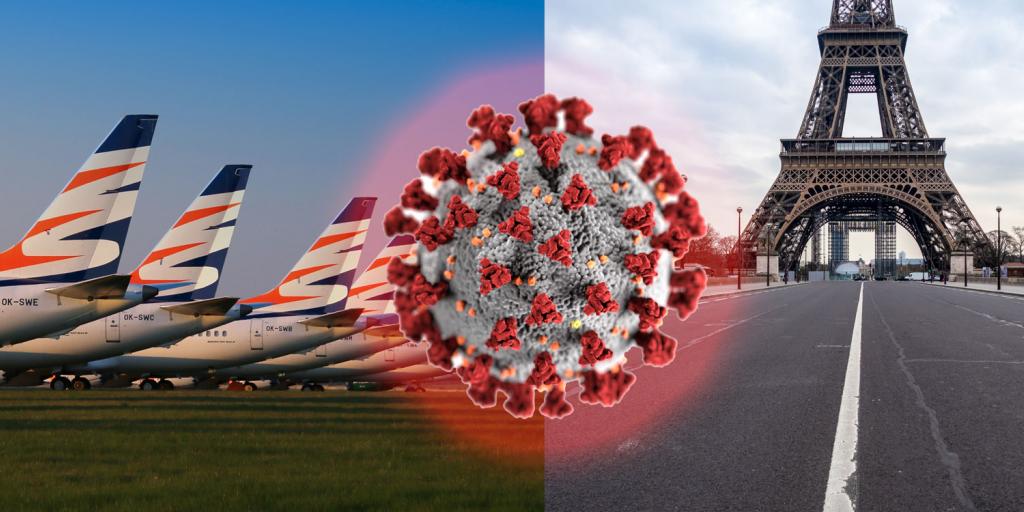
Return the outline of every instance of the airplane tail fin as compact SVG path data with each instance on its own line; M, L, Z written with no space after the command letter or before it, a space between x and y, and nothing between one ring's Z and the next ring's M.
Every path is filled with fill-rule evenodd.
M357 308L362 308L365 315L373 315L377 316L396 313L394 302L395 287L387 281L387 268L392 258L397 257L407 260L414 257L417 244L415 238L410 235L401 235L393 238L390 242L358 277L350 292L346 307Z
M320 315L344 309L370 223L376 198L370 197L358 197L353 199L317 239L280 283L277 287L261 295L240 301L257 309L251 316L291 315L304 314Z
M167 302L183 302L213 298L218 287L251 169L251 165L225 165L185 211L132 275L131 284L149 285L160 289L160 294L154 301Z
M13 283L23 280L39 280L53 282L73 282L91 279L116 272L135 205L157 120L156 115L129 115L124 117L76 173L20 241L0 254L0 282Z

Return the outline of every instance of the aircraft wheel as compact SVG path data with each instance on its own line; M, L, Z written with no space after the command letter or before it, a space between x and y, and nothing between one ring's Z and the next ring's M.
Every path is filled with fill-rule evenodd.
M257 387L255 383L249 382L245 382L243 386L243 390L249 392L256 391Z
M71 381L71 389L75 391L83 391L91 389L91 384L89 380L82 377L77 377Z
M51 380L50 386L52 390L62 391L70 389L72 384L70 380L62 376L58 376Z
M174 385L170 380L163 379L158 382L158 389L165 391L174 391Z
M313 391L322 392L326 391L325 390L324 386L323 386L319 384L314 384L313 387Z
M146 379L141 382L139 386L140 390L147 391L152 391L158 389L158 383L151 379Z
M301 388L301 392L302 390L304 392L313 391L313 385L312 385L308 383L304 383Z

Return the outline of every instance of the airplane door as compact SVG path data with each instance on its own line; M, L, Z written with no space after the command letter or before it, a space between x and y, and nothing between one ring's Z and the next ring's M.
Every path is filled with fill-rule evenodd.
M317 347L316 346L315 353L315 357L326 357L327 355L326 344L324 344Z
M395 360L395 350L393 349L387 349L385 353L385 361L388 362L394 362Z
M108 317L105 321L106 342L111 343L119 343L121 339L120 336L120 329L119 314L115 314Z
M250 335L250 342L251 350L263 350L263 346L264 320L258 319L254 319L250 321L251 330Z

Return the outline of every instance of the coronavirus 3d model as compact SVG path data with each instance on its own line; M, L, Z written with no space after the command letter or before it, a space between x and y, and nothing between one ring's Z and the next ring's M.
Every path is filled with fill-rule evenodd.
M535 409L534 390L546 391L540 413L557 419L573 412L565 397L566 382L580 381L580 401L611 406L619 402L636 378L624 368L626 350L639 345L647 365L664 366L673 360L677 342L658 330L670 307L684 319L693 311L707 279L702 271L673 271L673 261L686 253L689 241L706 233L697 202L684 191L685 179L647 128L636 126L623 136L604 135L598 142L584 120L593 110L586 101L574 97L560 101L550 93L519 105L527 127L513 130L514 118L482 105L469 116L471 152L434 148L420 155L418 166L422 176L406 185L400 203L384 218L387 234L414 233L419 244L415 266L395 258L389 265L389 280L398 288L395 299L404 333L411 339L427 339L431 364L456 372L468 386L468 396L482 408L496 405L498 390L506 394L505 409L516 417L531 417Z

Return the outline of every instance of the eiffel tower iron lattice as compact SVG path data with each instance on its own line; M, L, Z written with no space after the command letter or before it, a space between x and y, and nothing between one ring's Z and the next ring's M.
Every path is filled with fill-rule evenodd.
M797 270L804 247L826 224L838 222L896 222L908 231L916 240L930 269L949 271L953 250L975 252L990 242L945 171L945 139L929 137L911 83L904 58L908 35L907 30L895 24L892 0L834 0L830 25L818 33L821 64L797 138L781 140L781 172L751 218L738 245L745 251L762 255L765 271L772 269L777 255L780 270ZM842 136L849 94L876 94L882 133L881 138L849 138ZM876 251L890 252L890 248L876 246Z

